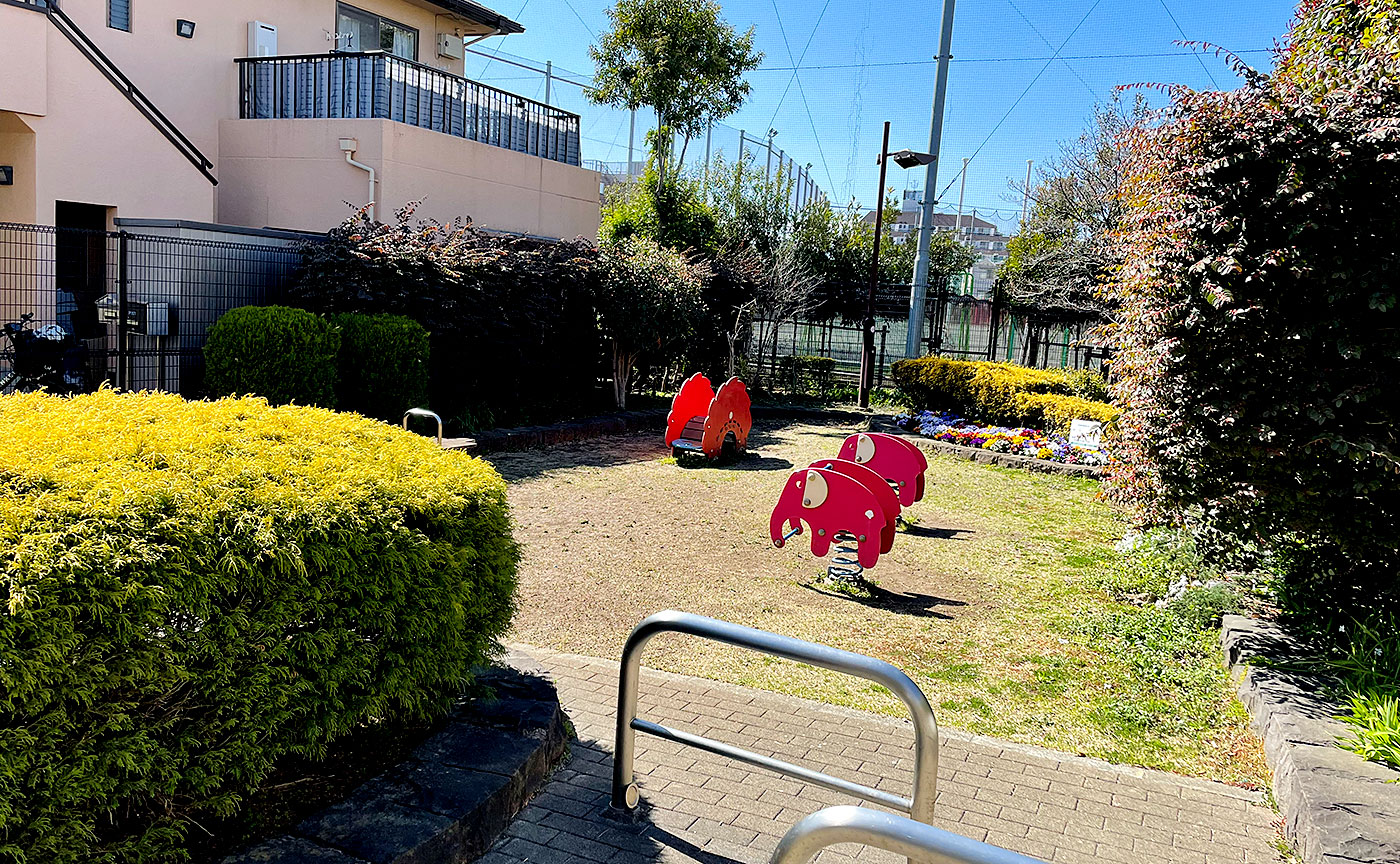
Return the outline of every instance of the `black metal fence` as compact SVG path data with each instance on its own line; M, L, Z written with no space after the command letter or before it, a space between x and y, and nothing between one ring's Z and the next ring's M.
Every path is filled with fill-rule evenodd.
M580 115L382 52L369 52L239 59L241 119L335 118L388 119L572 165L580 165Z
M949 292L931 292L925 303L925 327L915 357L930 354L956 359L1004 361L1037 368L1100 369L1108 353L1090 338L1094 323L1041 320L1005 309L995 302ZM836 360L835 378L854 385L858 380L863 338L859 322L798 320L757 320L753 323L748 357L752 374L782 390L798 366L785 357L824 357ZM906 285L882 285L877 295L875 334L876 365L875 386L886 386L890 365L906 357L910 288Z
M156 389L198 396L203 376L202 348L209 329L222 313L238 306L278 303L302 258L291 242L252 243L0 223L0 321L16 321L24 314L32 314L35 325L57 324L83 341L89 352L87 378L91 387L106 382L130 390ZM11 369L11 345L0 345L0 376Z

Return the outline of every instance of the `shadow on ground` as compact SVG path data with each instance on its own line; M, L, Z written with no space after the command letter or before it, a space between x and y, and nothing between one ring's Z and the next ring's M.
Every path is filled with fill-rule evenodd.
M949 540L967 540L960 535L969 535L977 533L970 529L937 527L927 527L914 524L904 526L902 533L916 537Z
M735 857L727 856L705 832L689 830L694 823L706 821L653 803L649 798L646 778L638 778L641 790L640 806L629 812L615 811L610 804L612 749L599 741L578 739L572 743L572 758L555 772L553 782L522 811L479 864L524 864L528 862L603 860L608 855L618 862L686 861L701 864L738 864L767 859L758 849L734 848Z
M561 446L486 454L484 458L496 468L507 482L519 482L553 471L583 467L604 468L627 463L646 461L664 458L669 453L658 432L655 436L634 434L604 437Z
M949 620L953 620L953 616L935 609L940 606L963 607L969 605L964 601L911 592L893 592L872 584L867 586L867 596L828 590L818 584L808 583L802 587L824 596L844 600L895 614Z

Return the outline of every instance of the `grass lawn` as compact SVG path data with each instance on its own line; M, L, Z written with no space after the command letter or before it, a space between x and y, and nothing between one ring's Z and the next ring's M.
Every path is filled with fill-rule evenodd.
M826 562L812 558L805 535L776 550L766 535L769 515L790 468L833 454L851 429L836 426L759 424L744 460L719 468L678 466L656 435L612 438L549 450L497 455L491 459L511 483L511 501L525 553L513 639L559 650L615 659L630 628L650 612L675 607L887 659L911 674L932 700L940 723L1009 740L1261 788L1269 777L1260 748L1222 670L1213 632L1176 626L1165 612L1118 602L1105 587L1121 559L1112 546L1127 527L1111 508L1095 499L1098 482L997 468L946 457L931 457L926 498L906 512L913 523L868 575L879 584L873 597L855 598L814 585ZM666 635L647 648L646 665L897 715L904 707L880 687L848 677L692 639Z

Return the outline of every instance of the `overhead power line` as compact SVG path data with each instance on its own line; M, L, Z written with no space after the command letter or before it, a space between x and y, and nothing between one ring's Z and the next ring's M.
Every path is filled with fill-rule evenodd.
M1199 52L1191 51L1069 55L1052 55L1005 57L952 57L952 63L995 63L1114 59L1173 58L1193 58L1200 61ZM856 69L893 68L936 65L936 59L920 60L808 65L762 66L753 71L761 72L782 72ZM532 59L500 50L485 52L469 47L468 52L479 56L524 68L543 74L543 68L510 61L509 57L526 60ZM586 74L565 70L556 65L553 70L556 78L581 87L592 86L589 82L560 78L561 73L567 73L581 79L589 78ZM1236 55L1265 54L1273 53L1272 47L1233 51Z
M1042 32L1037 28L1033 22L1016 4L1013 0L1005 0L1021 18L1033 33L1049 48L1053 50L1054 46ZM1082 76L1067 62L1066 58L1061 57L1059 62L1089 91L1090 95L1097 99L1098 95Z
M794 63L793 73L774 112L769 124L771 130L788 91L793 83L797 83L803 107L812 130L819 157L833 192L835 191L835 184L821 142L821 136L818 131L808 102L805 95L805 90L799 77L798 67L800 67L830 4L830 0L825 3L815 23L801 54L794 61L777 4L776 0L771 0L778 23L781 36L790 61Z
M523 0L521 5L515 16L516 20L520 19L525 9L529 4L530 0ZM504 36L502 39L496 43L494 47L495 53L499 54L504 43ZM482 74L483 76L489 66L490 60L488 59L487 63L483 65Z
M1079 20L1072 31L1065 38L1052 56L1048 59L990 131L941 192L936 196L935 200L941 199L966 170L967 165L977 156L1015 110L1053 62L1058 59L1060 52L1077 33L1103 0L1096 0Z
M1188 39L1183 29L1175 16L1164 0L1159 0L1160 4L1181 36L1182 40ZM1198 63L1216 89L1220 89L1213 75L1198 52L1192 52L1196 58Z
M562 0L565 4L587 31L596 43L598 37L569 0Z
M1198 52L1184 51L1165 52L1116 53L1100 54L1031 56L993 57L951 57L951 63L1000 63L1066 60L1093 60L1200 57ZM936 65L937 59L926 60L892 61L866 63L826 64L796 67L792 66L762 66L755 70L761 72L791 72L796 68L802 71L833 70L856 68L887 68ZM1273 53L1273 48L1243 49L1232 53L1240 55Z

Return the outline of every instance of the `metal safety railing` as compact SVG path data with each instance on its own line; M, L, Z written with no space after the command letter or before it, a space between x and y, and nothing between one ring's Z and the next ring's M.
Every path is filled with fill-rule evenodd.
M238 58L241 119L386 119L576 166L580 164L580 116L494 87L380 51Z
M806 864L825 848L843 843L857 843L904 855L910 859L935 864L1046 864L1039 859L1032 858L896 815L854 806L844 805L824 809L803 818L784 835L770 859L770 864Z
M402 428L408 431L410 417L421 417L430 419L436 421L436 436L438 445L442 447L443 441L443 430L444 426L441 417L436 413L426 409L418 408L411 408L404 412L402 420Z
M706 617L675 611L664 611L648 617L634 628L622 652L611 805L619 809L632 809L639 803L639 793L634 781L635 733L640 731L908 813L914 819L928 824L932 818L935 800L939 741L935 716L925 695L907 675L887 662L851 652ZM867 679L885 687L905 703L912 716L915 739L914 788L911 799L639 718L637 712L641 651L654 636L667 632L687 634Z

